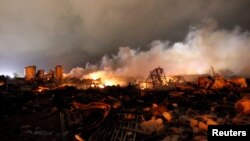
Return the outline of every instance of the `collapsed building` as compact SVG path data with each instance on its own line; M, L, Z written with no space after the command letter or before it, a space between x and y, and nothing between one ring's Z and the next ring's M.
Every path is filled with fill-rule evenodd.
M55 70L51 70L47 73L42 69L41 69L36 72L36 66L29 66L25 67L25 80L28 81L42 80L43 81L53 81L55 80L57 82L62 82L63 78L63 66L59 65L57 65L56 67L55 65Z
M104 88L105 85L102 83L101 78L95 79L83 79L73 78L67 77L64 79L63 86L73 86L79 89L97 88Z
M148 77L145 82L147 86L146 87L154 88L159 87L164 87L162 86L166 85L167 81L166 78L163 68L158 67L158 68L155 69L151 71Z
M85 140L94 141L104 140L111 141L115 141L119 140L128 141L145 140L143 141L158 140L174 141L181 140L193 140L195 141L206 140L208 125L241 124L250 124L250 90L247 86L246 78L236 78L226 79L222 76L215 73L212 75L204 75L190 76L190 81L195 77L195 81L190 82L186 82L188 77L184 76L171 76L165 75L163 68L159 67L149 72L149 76L144 83L147 83L148 89L140 89L136 86L132 85L121 87L115 86L100 88L101 83L101 79L87 79L65 78L64 81L70 83L78 84L85 89L78 89L74 86L66 86L51 88L41 87L39 92L30 90L20 91L16 91L0 92L0 104L4 108L0 108L0 116L5 117L0 120L3 130L0 129L0 135L2 140L42 140L65 141L74 140L81 141ZM41 78L52 80L61 80L60 73L62 73L62 67L59 67L57 72L52 70L48 73L38 70L34 80ZM174 83L175 89L160 89ZM0 85L5 80L0 78ZM12 110L17 113L10 115ZM22 99L22 103L17 101ZM26 83L17 85L26 85Z
M55 71L51 70L46 74L45 75L45 81L49 81L54 80L54 72Z
M213 89L215 90L227 88L235 88L233 87L247 88L247 82L246 78L240 77L236 77L228 79L226 79L221 75L215 72L213 67L211 67L212 75L210 75L202 76L198 77L197 82L197 86L198 86L205 89Z
M150 72L146 80L143 82L139 84L141 88L154 89L162 88L171 87L176 84L180 83L187 82L187 80L191 81L193 79L198 76L194 75L175 75L169 76L171 75L166 75L163 68L159 67L158 67L151 71Z
M36 78L38 79L42 79L43 81L45 74L45 73L43 69L42 70L38 70L36 74Z

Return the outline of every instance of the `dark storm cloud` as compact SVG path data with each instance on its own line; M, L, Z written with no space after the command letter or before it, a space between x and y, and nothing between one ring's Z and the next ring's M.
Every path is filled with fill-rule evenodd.
M0 72L9 71L22 73L25 65L36 64L38 67L48 69L57 64L61 64L65 66L67 72L71 68L79 65L83 67L85 62L96 62L105 54L115 54L121 46L129 46L132 48L139 48L142 50L149 49L148 44L155 40L170 40L171 42L183 40L188 32L190 26L199 24L203 19L212 18L218 23L219 28L232 29L236 26L240 26L244 30L249 30L250 20L250 16L247 16L250 12L248 0L212 0L208 1L202 0L190 0L186 1L182 0L128 0L124 1L118 0L90 0L75 0L71 1L67 0L4 0L0 0L0 63L1 67Z

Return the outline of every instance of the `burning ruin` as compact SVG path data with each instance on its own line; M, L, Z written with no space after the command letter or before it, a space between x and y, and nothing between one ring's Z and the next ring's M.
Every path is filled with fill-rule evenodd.
M250 30L249 21L250 1L244 0L226 2L214 0L209 2L200 0L188 1L175 0L157 1L103 1L93 0L62 1L56 0L18 1L0 0L0 73L5 75L0 75L0 140L29 141L74 141L190 141L207 141L209 125L250 125L250 68L249 64L250 56ZM22 71L25 64L30 64L24 68L24 76Z
M250 105L249 98L249 78L242 74L247 74L248 65L239 63L249 60L248 55L243 53L244 58L239 57L234 46L239 46L244 52L248 52L245 46L249 41L248 35L241 35L239 31L224 31L206 28L192 30L187 36L185 41L172 44L161 41L156 41L151 44L148 51L135 50L128 47L121 47L117 55L103 57L99 65L87 64L85 68L75 67L68 73L64 73L61 65L55 66L55 69L46 73L42 68L36 72L36 66L26 66L25 71L25 78L9 78L4 76L0 78L0 86L1 122L2 128L0 134L5 140L18 140L22 138L28 140L63 140L87 140L91 141L106 140L112 141L119 140L131 141L140 140L207 140L208 125L250 125L249 110ZM215 64L216 72L212 66L209 73L209 64ZM231 43L235 41L235 37L238 37L235 45L231 47ZM223 72L224 69L232 70L233 73ZM230 50L224 50L224 46L229 46ZM209 46L215 46L213 51ZM155 68L155 64L162 67ZM227 64L224 60L232 63Z
M47 73L42 69L41 69L36 72L36 66L29 66L25 67L25 80L28 81L33 81L38 80L43 81L47 81L54 80L52 81L62 82L63 78L63 67L61 65L57 65L56 67L55 65L55 71L51 70Z
M36 79L39 79L43 80L45 76L45 74L44 70L38 70L36 74Z
M247 78L239 77L226 78L222 75L218 73L211 67L211 74L197 75L168 75L163 68L158 67L148 72L148 77L143 80L137 81L128 84L127 86L119 85L119 82L104 75L105 73L98 71L92 71L76 77L66 74L62 75L62 66L58 66L55 71L47 73L40 69L35 75L34 67L28 67L25 79L14 83L10 80L6 78L1 78L0 83L9 87L0 87L2 99L1 103L16 103L15 99L22 99L22 103L16 105L22 108L17 110L15 106L10 106L2 105L1 114L7 116L1 122L5 129L2 133L3 138L10 139L6 135L6 128L18 128L19 132L17 138L13 137L14 140L18 140L19 135L25 138L42 138L48 140L88 140L92 141L103 140L129 140L129 141L142 140L206 140L208 125L241 124L250 124L250 117L249 106L250 108L249 95L250 91ZM12 89L15 84L21 84L25 86L19 90L18 88ZM53 75L49 78L55 81L47 81L48 75ZM11 121L18 119L11 125ZM30 120L24 120L24 116ZM57 83L60 79L61 83ZM45 81L38 81L41 79ZM12 99L13 96L17 98Z
M162 87L167 84L167 82L165 74L163 68L158 67L158 68L155 69L151 71L149 76L145 82L147 86L148 85L150 85L146 87L150 87L153 88L158 87Z

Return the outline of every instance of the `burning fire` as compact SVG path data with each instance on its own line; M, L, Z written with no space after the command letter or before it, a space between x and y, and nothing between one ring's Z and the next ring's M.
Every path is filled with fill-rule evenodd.
M49 89L48 87L40 86L39 86L36 91L38 92L42 92Z
M89 74L90 79L95 80L102 78L101 77L101 73L99 72L96 72Z
M104 88L107 86L112 86L123 85L125 84L124 81L120 81L120 77L113 75L113 73L108 73L108 72L103 70L88 72L84 72L84 69L78 68L77 69L73 69L75 70L69 73L71 74L65 74L64 76L65 78L63 83L62 86L76 86L76 87L81 89L94 88Z
M143 82L144 83L140 83L140 88L142 89L146 89L147 87L147 83Z
M112 78L108 77L107 73L106 75L105 72L101 71L97 71L99 72L94 72L87 75L86 77L87 79L91 79L95 81L96 80L100 79L101 83L102 84L98 84L97 87L102 88L104 88L106 86L111 86L118 85L119 83L118 81Z
M104 83L105 86L109 86L118 85L116 84L115 83L115 82L111 80L105 80Z
M98 87L102 89L103 88L104 88L106 87L102 84L99 84Z

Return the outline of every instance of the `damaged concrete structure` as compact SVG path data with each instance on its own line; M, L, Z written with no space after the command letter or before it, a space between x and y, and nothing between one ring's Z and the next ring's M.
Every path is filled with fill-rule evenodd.
M45 75L45 81L50 81L54 79L54 72L55 71L51 70L46 74Z
M168 76L172 78L171 84L174 84L174 89L161 89L162 86L167 88L170 84L169 81L165 84L163 69L157 68L149 74L151 89L141 89L134 85L122 86L94 87L101 84L99 79L94 80L78 79L74 78L68 83L76 83L87 88L81 89L71 85L63 85L52 82L46 82L41 84L51 84L56 87L46 87L50 85L41 85L38 83L24 83L15 85L33 86L33 84L39 84L37 88L30 87L30 89L5 91L0 89L0 126L0 135L2 140L32 140L71 141L73 140L82 141L86 140L91 141L121 141L142 141L161 140L168 141L187 140L198 141L207 139L207 131L209 125L213 125L250 124L250 103L249 96L250 90L247 86L246 78L237 78L227 79L218 75L198 75L194 81L183 82L187 80L178 76L179 80L176 77ZM52 69L49 78L56 77ZM63 80L67 83L67 77Z
M35 79L36 77L36 66L29 66L25 67L25 80L27 81L31 81Z
M63 67L61 65L57 65L56 67L55 65L55 80L59 82L62 82L63 78Z
M43 80L45 75L45 74L44 70L38 70L36 74L36 79L40 79Z
M55 70L51 70L47 73L42 69L41 69L36 72L36 66L29 66L25 67L25 80L28 81L32 81L36 80L43 81L51 81L62 82L63 78L63 66L61 65L57 65L56 67L55 65Z

